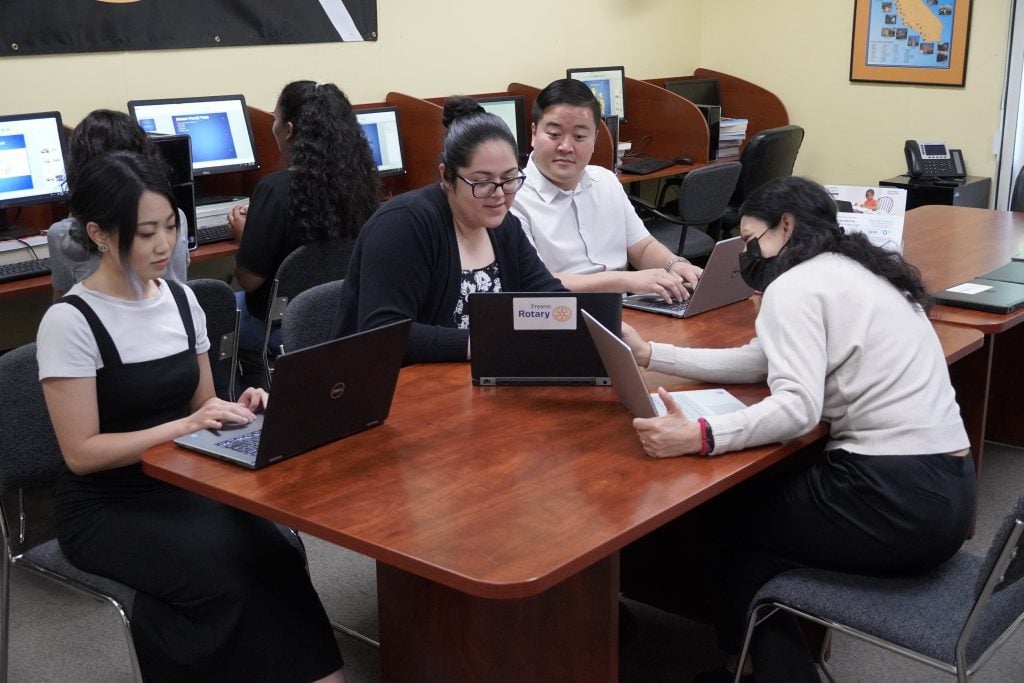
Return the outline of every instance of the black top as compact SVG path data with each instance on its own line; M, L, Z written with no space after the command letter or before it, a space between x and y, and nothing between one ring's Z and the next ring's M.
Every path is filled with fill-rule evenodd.
M446 195L438 184L432 185L396 197L380 208L363 227L357 240L341 295L339 336L377 327L396 320L411 319L413 323L405 358L405 363L466 361L469 330L455 327L454 311L460 296L462 271L453 219ZM498 227L488 230L503 291L566 291L560 281L553 277L543 264L521 228L518 218L509 213Z
M305 235L297 235L295 230L290 228L290 192L291 172L283 169L270 174L261 179L254 188L247 214L244 231L236 257L236 264L254 274L265 278L264 283L256 290L246 295L246 307L251 315L261 320L265 319L274 276L283 259L306 241Z

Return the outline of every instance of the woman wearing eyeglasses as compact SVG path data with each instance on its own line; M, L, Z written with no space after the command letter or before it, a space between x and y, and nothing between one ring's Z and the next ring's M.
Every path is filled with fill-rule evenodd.
M518 291L564 291L564 287L544 266L510 210L514 196L525 180L518 166L516 140L505 123L469 98L453 98L446 103L443 116L446 133L439 168L441 182L396 197L380 208L366 223L357 241L341 296L340 336L407 318L414 321L405 357L406 363L463 361L470 356L470 336L467 303L468 295L479 292Z

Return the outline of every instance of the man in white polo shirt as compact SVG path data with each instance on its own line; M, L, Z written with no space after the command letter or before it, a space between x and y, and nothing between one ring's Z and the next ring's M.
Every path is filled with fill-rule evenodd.
M657 294L666 300L682 300L688 296L683 283L695 284L702 271L671 251L650 235L633 208L616 175L602 167L588 165L594 149L601 108L590 90L582 81L561 78L549 84L538 96L533 107L532 143L533 150L526 168L526 182L517 195L512 209L549 270L572 291L613 291ZM625 270L630 264L636 271Z

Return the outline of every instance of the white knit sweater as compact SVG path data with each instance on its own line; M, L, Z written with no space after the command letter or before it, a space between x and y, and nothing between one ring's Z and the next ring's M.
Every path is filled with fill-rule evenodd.
M777 278L765 291L756 324L757 337L745 346L732 349L688 349L653 342L650 369L712 383L753 383L767 380L772 395L743 410L709 419L715 435L715 454L802 436L823 419L830 423L829 449L838 448L865 455L892 455L946 453L968 448L969 443L954 395L941 345L928 318L890 284L847 257L826 253L794 267Z

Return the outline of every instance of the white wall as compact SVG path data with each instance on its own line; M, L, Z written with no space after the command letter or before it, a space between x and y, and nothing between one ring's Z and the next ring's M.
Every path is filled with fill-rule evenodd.
M903 144L906 139L943 140L964 151L968 173L983 176L994 176L993 136L998 133L1011 0L974 1L965 88L849 82L849 69L854 2L778 0L768 3L743 0L708 0L705 4L701 64L747 79L774 91L786 105L792 122L804 126L806 133L795 171L826 183L871 184L904 171Z

